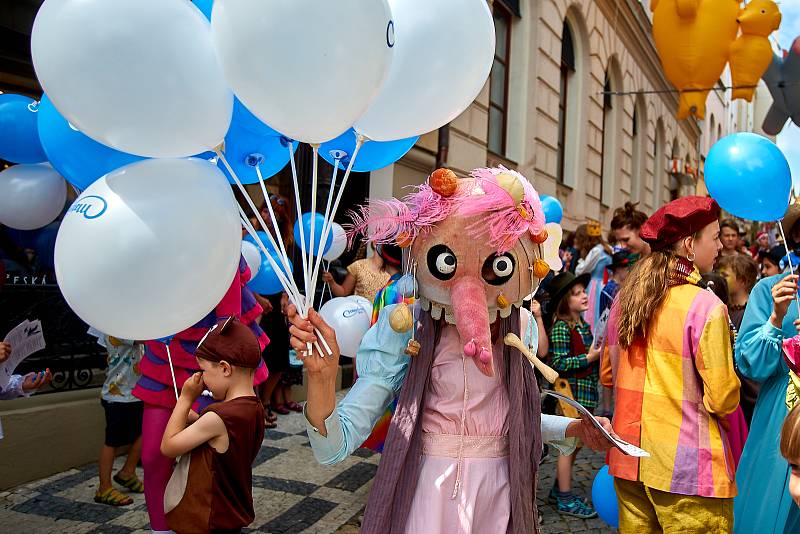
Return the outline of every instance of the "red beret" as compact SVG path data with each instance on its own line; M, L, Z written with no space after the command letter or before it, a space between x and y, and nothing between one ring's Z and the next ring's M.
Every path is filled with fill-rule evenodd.
M721 210L716 201L708 197L692 196L686 196L673 201L663 206L652 215L643 225L640 232L640 237L650 244L652 251L663 250L683 239L694 234L713 222L719 219Z
M226 361L233 366L256 369L261 361L261 352L260 345L255 335L249 328L233 316L214 326L201 340L195 352L195 356L212 362Z

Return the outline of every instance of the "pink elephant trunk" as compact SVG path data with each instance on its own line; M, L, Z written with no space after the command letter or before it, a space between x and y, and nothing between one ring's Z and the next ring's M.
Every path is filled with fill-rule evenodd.
M493 376L492 348L490 328L484 286L483 281L471 276L464 276L457 279L452 286L451 296L456 326L463 344L463 349L466 356L474 358L475 363L482 372L489 377Z

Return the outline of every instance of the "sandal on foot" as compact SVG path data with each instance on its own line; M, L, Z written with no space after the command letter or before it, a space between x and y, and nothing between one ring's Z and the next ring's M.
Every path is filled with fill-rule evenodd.
M265 417L265 421L271 422L275 422L277 420L277 416L272 410L270 406L264 406Z
M283 415L287 415L291 412L290 411L286 406L287 405L279 404L281 405L277 405L272 409L277 413Z
M265 429L274 429L277 427L277 423L275 420L271 420L266 417L265 418Z
M291 411L299 413L303 411L303 406L296 402L290 402L286 404L286 407Z
M129 490L135 493L144 493L144 486L141 480L134 474L127 477L123 477L119 472L112 478L115 482Z
M114 488L113 487L103 491L98 490L95 495L94 500L97 503L113 506L126 506L132 504L133 500L131 497L124 495Z
M578 497L573 494L570 494L566 496L558 495L557 498L557 510L560 514L585 519L589 519L597 517L597 513L592 506L588 504Z

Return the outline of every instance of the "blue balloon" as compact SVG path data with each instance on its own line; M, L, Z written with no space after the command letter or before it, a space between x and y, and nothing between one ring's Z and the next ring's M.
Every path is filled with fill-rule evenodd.
M261 171L262 178L266 179L280 172L290 161L289 140L285 137L256 118L239 100L235 97L233 116L230 127L225 138L225 158L243 184L253 184L259 182L256 167ZM235 181L222 161L218 161L218 166L226 176L232 185ZM293 141L293 151L297 151L298 143Z
M311 225L312 213L306 213L302 215L302 220L304 241L306 248L306 252L316 255L320 243L322 239L322 232L325 221L324 216L318 213L312 215L315 217L314 228L314 235L313 244L311 241ZM294 241L297 246L301 246L301 242L300 225L300 219L294 224ZM330 231L324 247L323 254L327 252L330 248L333 240L333 233Z
M70 183L79 189L84 190L95 181L106 174L128 164L145 159L141 157L116 150L93 140L73 127L69 123L58 111L45 94L39 106L38 119L38 134L47 157L54 168Z
M619 516L617 496L614 485L614 479L610 474L606 464L597 472L592 485L592 501L595 509L602 520L612 527L618 528L619 524Z
M256 166L260 170L262 177L266 180L281 171L288 163L290 159L289 140L281 136L258 136L241 127L232 127L226 136L224 153L226 160L243 184L253 184L259 182ZM221 159L217 164L224 173L232 185L236 183ZM293 145L296 152L298 143L294 141Z
M255 232L259 237L266 248L267 248L271 255L275 256L280 253L271 245L268 237L266 232L260 230ZM249 234L248 234L243 237L243 240L251 243L261 250L256 240ZM262 250L261 252L262 260L264 260L264 254ZM270 223L266 219L265 222Z
M279 278L269 261L262 251L262 261L257 275L247 284L250 289L256 293L264 295L271 295L279 293L284 290ZM290 269L288 274L283 267L280 259L275 255L271 255L275 262L290 279L292 275L293 267L291 260L288 261Z
M39 138L37 124L37 105L35 100L21 95L9 94L0 94L0 158L4 159L13 163L26 164L40 163L48 160Z
M370 172L387 166L401 159L414 145L420 136L415 136L409 138L393 141L380 142L374 141L368 141L362 145L356 157L352 170L356 172ZM336 138L321 145L319 151L320 155L329 163L333 165L336 159L334 155L338 152L342 154L338 165L340 169L345 170L349 164L350 158L354 151L356 143L356 134L352 128Z
M775 221L783 217L789 203L792 180L789 164L781 151L773 142L762 136L753 133L743 132L726 136L713 145L706 159L704 169L706 186L710 195L724 209L734 215L746 219L765 222Z
M545 217L546 223L555 223L560 224L563 218L563 208L560 202L554 197L546 195L541 195L540 199Z
M213 0L192 0L194 4L205 16L210 22L211 19L212 10L213 4Z
M243 128L254 134L261 136L281 136L282 134L278 132L260 120L236 97L234 97L234 102L231 126L235 126Z

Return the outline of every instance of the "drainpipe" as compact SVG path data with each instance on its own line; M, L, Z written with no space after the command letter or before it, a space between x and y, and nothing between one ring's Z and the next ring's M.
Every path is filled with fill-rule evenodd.
M442 168L447 166L448 154L449 148L450 128L449 123L439 128L438 133L438 142L436 158L436 164L435 168Z

